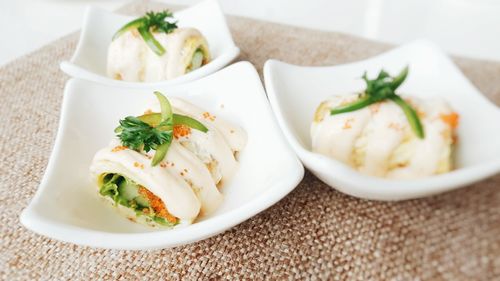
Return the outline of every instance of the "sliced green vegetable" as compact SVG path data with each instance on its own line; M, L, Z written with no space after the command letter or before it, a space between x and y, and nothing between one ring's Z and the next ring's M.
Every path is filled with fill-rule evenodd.
M152 127L157 127L161 122L161 114L159 113L149 113L136 117L138 118L142 121L146 123Z
M407 103L400 97L394 94L395 95L390 96L389 98L401 107L405 115L406 116L411 127L415 133L419 138L423 138L425 137L423 127L418 116L417 112Z
M118 191L120 194L120 196L127 200L132 200L137 197L139 196L138 189L138 185L133 182L130 180L124 179L118 186Z
M138 18L128 23L118 30L113 36L112 40L114 40L124 34L124 33L133 29L136 29L142 26L144 26L145 22L146 21L142 18Z
M167 142L157 147L156 151L152 160L151 165L154 166L158 165L164 158L166 155L170 146L171 142Z
M156 96L160 104L161 114L161 118L162 118L161 122L163 122L169 120L171 121L172 119L172 114L173 114L171 105L167 98L160 92L159 91L155 91L154 93Z
M190 127L190 128L198 130L205 133L208 132L208 128L202 123L195 119L185 115L175 114L173 116L173 121L174 125L184 125Z
M185 115L177 114L173 113L173 125L185 125L193 129L195 129L201 131L205 133L208 131L208 128L202 123L195 119ZM145 114L138 117L140 120L148 124L153 127L156 127L161 121L161 114L159 113L152 113L148 114Z
M138 196L134 198L135 202L140 206L146 207L150 207L150 205L148 199L145 198L141 196Z
M377 78L372 80L368 78L366 72L362 77L366 84L366 88L361 98L352 103L329 110L331 115L354 111L361 109L374 103L389 99L395 102L403 111L413 131L418 138L424 138L424 131L419 118L415 110L394 92L406 79L409 70L407 65L396 77L391 77L386 71L382 70L378 74Z
M173 127L173 114L170 102L168 100L161 92L155 91L154 93L159 101L161 110L161 121L158 127L164 130L172 131ZM167 154L172 138L157 147L153 158L151 164L153 166L155 166L161 162Z
M201 49L197 49L194 53L192 58L191 63L188 69L188 72L196 69L201 67L203 63L204 55L202 50Z
M155 94L160 103L161 113L155 113L145 114L137 117L129 116L120 121L120 125L114 131L120 139L123 145L135 150L144 150L147 152L152 149L156 150L152 162L152 166L156 166L164 159L172 141L173 125L185 125L189 127L206 133L209 129L196 119L180 114L173 114L171 105L167 98L157 90Z
M370 97L366 95L366 96L363 97L352 103L346 105L331 109L330 114L332 115L349 112L358 110L363 108L376 102L375 100Z
M168 226L171 227L176 225L179 223L174 223L167 220L161 217L155 216L153 219L155 222L164 226Z
M139 33L149 47L154 52L159 56L162 56L165 52L165 50L161 44L156 40L151 32L144 26L142 26L138 28Z
M142 17L134 20L128 23L118 30L114 35L112 40L114 40L128 31L132 29L137 29L141 36L147 44L156 54L160 56L164 54L165 50L161 44L155 39L151 31L155 32L159 32L170 33L177 28L177 22L172 22L165 20L168 18L172 18L173 14L169 10L165 10L160 12L148 12Z

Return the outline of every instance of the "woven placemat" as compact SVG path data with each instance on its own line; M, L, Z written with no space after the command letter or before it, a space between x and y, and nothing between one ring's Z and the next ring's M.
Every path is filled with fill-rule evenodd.
M298 187L279 203L253 218L221 234L197 243L172 249L147 252L92 249L52 240L27 231L19 224L19 214L33 196L45 169L54 140L58 121L64 84L68 77L59 70L58 62L71 56L77 41L77 34L73 34L0 68L0 153L2 160L0 171L0 280L108 280L245 279L412 280L491 280L500 278L500 175L469 187L430 198L394 203L386 203L361 200L344 195L330 188L308 173ZM229 22L234 39L242 51L239 60L250 60L261 72L265 59L274 58L302 65L332 65L366 58L387 50L390 46L342 34L321 32L239 18L230 17ZM456 62L473 83L494 102L500 103L500 63L456 58ZM129 7L128 12L142 12L148 3L144 1Z

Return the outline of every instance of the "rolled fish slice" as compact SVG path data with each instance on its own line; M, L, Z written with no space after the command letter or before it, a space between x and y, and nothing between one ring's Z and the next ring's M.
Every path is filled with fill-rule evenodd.
M108 76L114 79L135 82L154 82L172 79L196 69L207 63L211 60L211 56L206 39L203 36L197 29L191 28L179 28L168 34L154 32L153 35L158 42L163 46L166 52L160 56L151 50L141 37L137 30L133 29L126 32L111 42L108 48L107 67Z
M179 143L198 157L207 167L216 183L220 183L222 180L227 181L233 177L239 166L236 157L237 152L241 151L246 144L247 138L246 132L242 128L211 114L208 112L182 99L178 98L169 97L174 113L185 115L193 118L204 124L208 129L207 133L192 129L188 135L175 138ZM149 109L155 112L160 112L159 107L152 98Z
M181 224L189 224L202 214L208 214L214 211L222 201L223 197L216 187L214 182L204 164L190 152L177 143L173 143L166 158L159 166L151 167L151 156L121 147L119 141L114 139L108 147L102 149L96 153L90 168L93 181L100 187L102 180L102 175L111 173L125 176L146 189L162 200L169 214L179 219ZM148 220L145 224L156 226L162 226ZM133 217L137 222L145 222L142 218Z
M404 98L418 111L425 133L425 138L421 139L414 134L402 110L390 100L377 103L356 111L334 115L330 115L330 109L353 102L359 97L356 93L352 95L338 96L332 97L320 104L315 114L311 127L312 150L338 160L351 166L362 173L374 176L398 179L409 179L420 178L450 171L453 167L452 156L454 137L454 127L445 121L443 117L455 114L449 106L444 101L433 99L424 101L416 98Z

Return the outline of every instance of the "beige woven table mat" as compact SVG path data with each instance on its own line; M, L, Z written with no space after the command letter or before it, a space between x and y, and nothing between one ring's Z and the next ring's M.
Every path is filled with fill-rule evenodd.
M2 160L0 167L0 280L108 280L243 279L414 280L491 280L500 278L500 175L469 187L430 198L394 203L365 201L346 196L330 188L308 173L298 187L279 203L253 218L219 235L197 243L172 249L147 252L93 249L55 241L27 231L19 224L19 214L33 196L45 169L55 137L64 85L68 77L59 70L58 62L71 56L77 41L77 34L73 34L0 68L0 153ZM239 18L229 18L230 27L235 40L242 52L239 59L251 61L260 72L266 59L274 58L302 65L332 65L366 58L386 50L390 46L342 34L321 32ZM478 88L496 103L500 103L500 63L462 59L455 59L459 66ZM141 2L128 8L128 12L142 12L149 3Z

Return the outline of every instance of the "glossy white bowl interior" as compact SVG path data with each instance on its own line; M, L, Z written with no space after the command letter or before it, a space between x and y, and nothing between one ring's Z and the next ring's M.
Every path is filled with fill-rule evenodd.
M111 79L106 75L107 53L108 47L115 32L125 24L137 17L125 16L94 7L89 7L86 12L80 38L75 52L70 61L63 61L60 66L62 70L70 76L112 85L134 87L172 85L194 80L215 72L228 64L238 56L239 48L234 44L223 13L217 0L206 0L194 6L174 13L174 17L178 22L178 27L193 27L198 29L207 39L212 56L212 61L198 69L176 78L169 80L149 83L139 82L130 82Z
M415 198L437 193L467 185L485 178L500 171L500 121L500 110L480 93L466 78L448 57L429 41L419 40L366 60L348 64L328 67L305 67L292 65L273 60L267 61L264 70L266 88L273 110L286 137L306 167L326 183L345 193L362 198L384 200L397 200ZM382 67L395 75L406 65L410 66L409 76L400 89L401 93L424 98L440 97L449 102L460 115L460 124L458 128L459 141L456 152L456 161L457 169L449 173L418 180L387 180L363 175L336 160L311 152L310 127L314 112L321 101L332 95L348 94L362 89L365 85L360 78L366 69L369 76L374 77Z
M304 169L282 135L272 113L256 70L249 62L239 62L214 74L193 82L173 87L135 89L109 86L78 79L71 79L66 85L58 134L45 174L35 196L21 215L21 222L28 228L43 235L63 241L103 248L138 249L165 248L197 241L219 233L251 217L277 202L292 190L303 177ZM169 96L181 97L206 109L220 118L224 118L242 126L248 134L248 144L239 156L240 168L236 176L221 188L225 198L217 212L189 226L168 230L156 230L133 223L121 216L97 195L97 187L89 180L89 166L96 151L109 143L119 119L142 112L152 103L154 90L159 90Z

